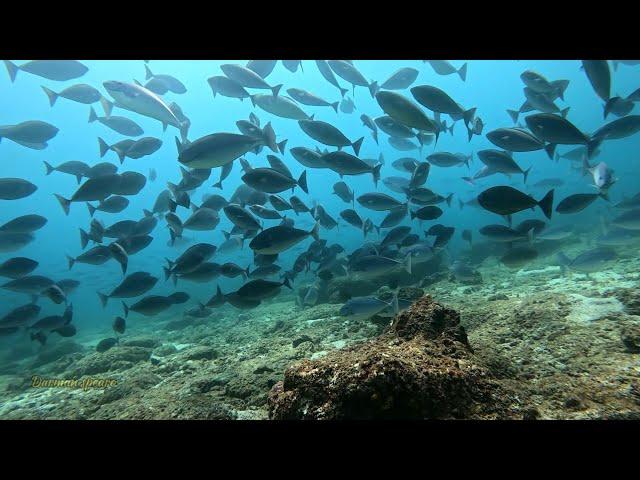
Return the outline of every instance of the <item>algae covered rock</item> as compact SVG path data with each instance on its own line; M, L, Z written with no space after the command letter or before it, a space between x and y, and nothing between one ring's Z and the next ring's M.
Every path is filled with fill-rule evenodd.
M426 295L396 317L390 327L376 339L332 352L315 361L306 360L288 367L284 380L274 385L269 395L269 416L273 419L374 419L397 418L506 418L515 415L506 408L512 402L505 391L492 379L487 371L475 363L465 332L460 324L457 312L441 305Z
M70 374L80 376L97 374L112 371L117 371L126 370L141 362L148 361L151 355L151 350L143 347L123 346L116 346L102 353L97 352L82 358L71 368Z

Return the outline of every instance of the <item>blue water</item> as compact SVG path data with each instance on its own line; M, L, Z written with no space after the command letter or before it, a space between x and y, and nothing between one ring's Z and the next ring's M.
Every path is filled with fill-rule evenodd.
M110 145L125 138L98 122L88 124L89 107L60 97L52 108L40 86L44 85L57 92L75 83L89 83L109 98L101 84L105 80L144 81L144 62L140 61L82 61L90 70L82 78L58 83L20 71L14 84L4 72L0 72L0 124L13 124L28 120L44 120L61 129L45 151L30 150L5 139L0 144L1 177L23 177L39 187L28 199L0 202L0 225L20 215L35 213L48 217L48 224L36 233L36 241L17 252L0 254L0 262L14 256L26 256L41 262L35 273L55 279L74 278L83 283L70 297L74 305L74 322L80 331L110 324L114 316L123 314L119 299L111 299L106 309L102 309L95 291L109 292L123 279L118 263L110 261L101 266L77 264L69 272L65 255L80 255L79 227L88 230L90 216L84 203L74 203L67 217L52 194L57 193L69 198L77 188L76 178L58 171L46 177L43 160L55 166L68 160L80 160L92 165L105 160L118 164L117 154L111 151L100 160L97 139L99 135ZM556 101L558 105L571 107L568 118L585 133L593 132L604 124L602 102L596 95L577 61L469 61L466 83L456 75L439 76L423 61L354 61L365 77L381 83L400 67L412 67L421 71L414 85L429 84L441 88L466 108L475 107L485 126L483 133L513 124L505 109L518 109L524 100L520 73L529 68L546 76L549 80L570 79L564 102ZM185 84L188 93L179 95L168 92L163 99L177 102L191 122L190 141L214 132L237 132L235 122L255 111L263 126L270 120L279 140L288 139L284 160L296 179L304 169L287 151L294 146L326 148L305 135L294 120L282 119L252 106L250 101L212 95L206 78L221 74L221 63L247 63L243 61L175 61L153 60L148 64L154 73L173 75ZM489 186L512 184L540 199L547 190L523 187L519 174L510 180L499 174L481 180L475 188L459 179L477 172L482 165L476 157L470 167L432 168L427 186L442 195L454 192L454 201L437 222L457 227L456 235L448 247L454 257L463 243L459 233L465 228L474 230L489 223L502 223L495 214L472 208L458 209L457 198L467 201ZM177 183L181 179L174 137L180 134L171 126L163 133L160 122L115 107L113 114L131 118L144 129L144 136L160 137L164 143L157 153L135 160L128 158L118 172L129 170L147 174L152 167L157 171L157 181L148 183L139 195L129 198L130 206L118 215L99 212L94 216L108 226L122 219L140 220L144 208L149 209L168 181ZM374 118L384 114L365 87L356 87L353 97L356 107L354 114L336 113L331 108L301 106L304 111L336 126L352 141L364 135L360 158L376 158L382 152L386 160L381 176L404 176L390 165L395 159L407 156L418 158L418 152L399 152L387 143L388 136L379 130L379 147L359 118L363 112ZM362 245L362 233L340 220L339 211L351 207L331 193L333 184L341 179L331 170L308 169L309 196L296 187L295 193L309 206L318 201L340 224L339 229L321 231L321 237L342 245L348 253ZM610 193L614 202L637 192L639 136L604 143L599 159L614 169L618 182ZM594 191L589 178L570 170L568 160L552 162L543 150L513 155L523 169L533 166L528 184L550 177L565 178L566 184L556 190L556 202L572 193ZM170 281L164 283L161 270L165 257L175 259L187 246L168 247L169 232L162 218L152 234L154 241L149 247L129 259L128 273L147 270L161 279L149 294L168 294L176 290ZM331 102L341 99L338 90L323 79L312 60L304 60L302 70L292 74L279 63L267 78L268 84L284 83L283 94L289 87L303 88ZM434 151L469 153L494 146L483 136L475 136L469 143L464 125L456 124L455 135L442 134L437 144L424 147L422 159ZM175 307L177 312L213 295L217 282L225 293L241 286L242 278L219 278L209 285L180 282L177 289L188 291L192 298L187 305ZM221 192L210 187L220 176L217 168L191 198L198 205L204 193L221 193L228 199L240 182L241 168L237 161ZM627 95L640 86L636 68L622 65L613 74L612 94ZM221 210L219 226L212 232L185 231L184 236L219 246L224 239L222 232L233 227ZM606 203L596 203L581 213L563 218L555 216L552 225L568 221L596 226L600 213L606 213ZM344 178L357 195L375 190L370 174ZM2 313L29 301L28 296L0 290ZM211 261L232 261L245 268L252 261L252 253L246 244L244 250L226 256L216 255ZM289 269L296 257L309 244L310 239L280 256L283 271ZM310 214L295 215L289 210L286 216L295 218L297 227L307 230L314 226ZM387 212L375 212L356 206L358 212L378 225ZM60 314L63 308L43 298L41 315ZM251 152L244 157L254 166L266 166L267 148L258 157ZM540 210L517 214L516 222L526 218L544 218ZM407 216L403 224L414 226L414 232L422 234L417 221L411 222ZM379 182L377 191L400 197ZM142 318L134 313L127 328L135 329L135 318ZM100 104L93 104L100 117L103 113ZM184 221L188 214L183 208L178 213ZM351 87L344 80L337 78L342 87ZM574 147L559 146L561 153ZM264 220L265 225L275 225L279 222ZM451 61L458 68L463 61ZM295 283L306 282L303 275ZM424 222L424 229L435 222ZM280 194L289 199L289 191Z

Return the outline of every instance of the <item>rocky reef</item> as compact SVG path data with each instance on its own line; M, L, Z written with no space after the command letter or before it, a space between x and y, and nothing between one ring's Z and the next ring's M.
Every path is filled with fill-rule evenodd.
M424 296L395 317L391 325L378 337L365 343L333 352L316 361L305 360L285 370L284 379L273 387L269 396L269 418L280 420L291 419L392 419L509 418L519 414L518 409L510 407L516 400L490 377L490 373L476 362L458 313L436 302L429 296Z

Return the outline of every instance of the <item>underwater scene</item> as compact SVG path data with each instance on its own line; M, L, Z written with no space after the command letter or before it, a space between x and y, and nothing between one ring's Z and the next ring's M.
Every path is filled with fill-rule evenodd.
M0 419L291 420L409 419L640 419L640 114L640 60L5 60L0 82Z

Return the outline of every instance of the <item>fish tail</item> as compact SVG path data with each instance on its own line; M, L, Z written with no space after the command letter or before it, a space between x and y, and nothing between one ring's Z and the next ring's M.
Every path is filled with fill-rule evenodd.
M71 201L57 194L54 194L63 209L64 212L68 217L70 206Z
M377 81L372 81L369 85L368 87L371 97L374 98L379 89Z
M540 207L547 218L551 220L553 203L554 193L554 189L551 189L543 198L543 199L538 202L539 207Z
M467 65L466 61L463 65L457 72L463 82L467 81L466 80L467 72Z
M75 259L72 257L68 255L66 255L68 263L68 267L70 271L71 270L75 262Z
M105 155L110 148L110 146L100 137L98 137L99 149L101 159Z
M91 123L97 120L97 115L93 107L90 107L90 112L89 116L88 123Z
M530 167L524 171L523 174L523 183L525 183L526 185L528 175L530 172L532 167Z
M550 159L553 160L555 151L557 145L555 144L550 143L546 145L545 145L544 149Z
M146 63L145 66L145 80L150 80L154 75Z
M97 208L92 206L91 204L87 202L86 204L89 211L90 217L93 217L94 214L97 209Z
M507 112L513 121L514 124L516 124L518 120L519 114L520 112L515 110L507 109Z
M380 171L383 164L381 163L374 167L372 171L373 179L375 186L377 187L378 182L380 179Z
M50 89L44 86L41 86L41 87L47 96L51 107L53 107L54 106L59 95L57 93Z
M331 106L334 110L337 115L338 113L338 107L340 102L338 100L337 102L331 103Z
M129 313L129 308L125 302L123 301L121 302L123 307L124 313L124 317L127 318Z
M50 175L54 170L55 172L55 168L51 166L48 162L44 161L42 162L44 163L46 170L46 175Z
M308 194L309 193L308 189L307 182L306 170L304 170L300 176L298 180L298 186L300 186L304 192Z
M14 82L17 74L20 67L19 67L12 62L8 60L4 60L4 63L8 73L10 79L12 83Z
M282 141L278 143L277 142L277 147L281 154L284 155L285 153L286 143L287 145L288 140L286 139Z
M309 233L315 240L320 240L319 233L320 222L316 222L313 228Z
M100 102L103 108L104 113L107 118L111 115L113 108L113 103L104 97L100 97Z
M364 137L360 137L357 141L351 144L355 154L357 157L359 154L359 153Z
M99 297L101 303L103 308L105 308L107 304L109 296L104 294L100 292L96 292Z

